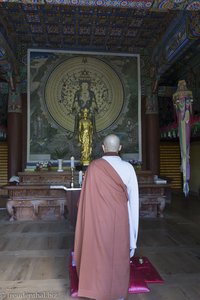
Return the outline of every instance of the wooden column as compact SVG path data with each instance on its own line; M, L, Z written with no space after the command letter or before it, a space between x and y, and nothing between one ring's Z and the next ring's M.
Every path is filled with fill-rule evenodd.
M160 143L159 122L158 108L157 101L157 95L153 94L153 95L147 97L146 100L146 142L147 152L146 150L147 158L147 169L151 170L153 174L159 175L160 167Z
M17 86L15 91L10 90L9 94L8 107L8 139L7 137L8 143L8 179L13 176L17 176L18 172L23 170L22 169L22 126L21 99L19 89Z
M23 171L26 167L27 159L27 94L21 94L22 104L22 169Z
M148 163L147 165L148 158L148 154L147 137L147 132L146 127L147 129L146 122L146 107L145 109L146 98L144 95L141 99L141 117L142 135L142 170L147 170L148 168Z

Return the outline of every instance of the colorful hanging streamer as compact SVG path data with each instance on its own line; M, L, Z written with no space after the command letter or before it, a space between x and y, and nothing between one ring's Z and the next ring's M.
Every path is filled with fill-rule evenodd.
M183 191L186 197L188 195L189 191L190 169L190 139L191 125L192 105L193 99L192 92L187 89L185 80L180 80L178 83L178 87L176 92L173 96L173 101L176 111L178 123L179 137L180 146L181 154L181 170L183 174Z

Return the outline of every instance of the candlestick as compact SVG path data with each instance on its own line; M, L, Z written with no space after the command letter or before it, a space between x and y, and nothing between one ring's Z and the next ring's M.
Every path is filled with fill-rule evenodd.
M83 172L81 171L79 171L79 185L82 186L82 180Z
M74 168L74 157L72 155L71 160L71 168Z
M73 188L74 186L74 169L75 168L71 167L71 180L70 187Z

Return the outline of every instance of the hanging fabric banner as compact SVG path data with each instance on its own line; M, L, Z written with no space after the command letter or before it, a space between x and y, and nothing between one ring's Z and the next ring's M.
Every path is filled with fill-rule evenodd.
M178 83L178 87L176 92L173 96L173 101L176 111L178 123L179 134L179 138L181 154L181 170L183 174L183 191L186 197L188 195L189 191L190 168L190 138L192 109L192 105L193 99L192 92L187 89L185 80L180 80Z

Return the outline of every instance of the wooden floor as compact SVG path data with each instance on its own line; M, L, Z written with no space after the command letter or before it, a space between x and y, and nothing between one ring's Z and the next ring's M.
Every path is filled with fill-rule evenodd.
M13 299L54 299L59 300L72 299L69 295L69 286L68 267L69 253L73 246L74 231L67 221L53 222L9 222L5 211L0 211L0 299L8 300ZM127 300L200 300L200 199L195 198L183 199L178 195L173 195L171 204L166 210L165 218L161 219L141 219L140 224L138 250L136 254L148 257L165 281L164 284L149 284L151 292L147 294L128 295Z

